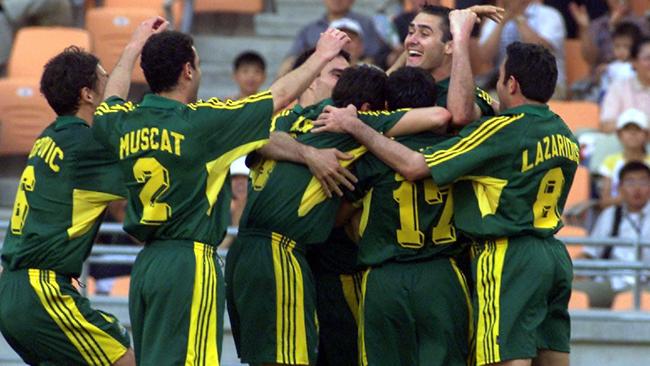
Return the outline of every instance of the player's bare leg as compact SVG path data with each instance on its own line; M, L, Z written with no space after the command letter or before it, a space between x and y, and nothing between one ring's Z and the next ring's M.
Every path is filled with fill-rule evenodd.
M133 349L129 348L125 354L112 365L115 366L134 366L136 365L134 353Z
M533 361L532 366L569 366L569 354L564 352L560 352L548 350L539 350L538 355Z

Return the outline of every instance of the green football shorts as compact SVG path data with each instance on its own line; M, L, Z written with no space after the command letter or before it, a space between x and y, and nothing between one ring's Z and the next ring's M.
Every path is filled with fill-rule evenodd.
M0 276L0 330L10 345L27 364L94 365L110 366L127 352L130 342L128 333L114 316L91 308L89 300L79 294L71 283L71 279L49 270L25 269L13 271L5 270Z
M361 324L359 332L360 365L385 366L402 365L453 366L466 366L473 357L470 353L472 340L470 296L464 276L452 258L439 258L409 262L389 262L370 269L365 274L362 285Z
M292 240L277 233L242 230L229 250L226 262L226 282L229 314L234 338L238 353L242 361L249 364L274 363L294 365L311 365L315 360L318 335L316 325L315 301L316 295L312 274L304 256L304 250Z
M533 235L487 241L474 245L472 265L476 288L473 303L475 309L476 343L477 364L480 366L515 359L533 359L539 350L549 350L569 353L570 325L568 306L571 292L572 272L572 264L564 243L552 238L540 238Z

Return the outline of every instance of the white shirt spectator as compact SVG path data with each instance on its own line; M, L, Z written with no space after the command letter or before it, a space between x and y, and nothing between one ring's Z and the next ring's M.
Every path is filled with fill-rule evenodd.
M601 121L616 121L619 115L631 108L635 108L640 110L650 117L650 86L645 86L641 84L637 77L631 77L614 82L609 88L606 93L601 106Z
M639 213L629 213L624 209L619 228L618 238L637 240L637 239L646 240L650 239L650 203L649 201ZM604 210L599 216L590 237L597 238L610 237L612 232L612 227L614 222L616 206L612 206ZM632 247L615 246L612 250L610 259L622 261L636 261L635 249ZM634 276L611 276L611 283L613 291L621 291L634 285ZM605 247L585 247L584 252L596 258L601 258L605 251ZM641 259L643 262L650 263L650 248L646 247L641 251ZM647 278L642 278L642 281L647 281Z
M558 84L566 86L566 76L564 42L566 37L566 29L563 17L559 11L552 7L538 3L531 3L526 9L524 13L528 26L534 30L539 36L543 38L551 44L553 48L552 52L556 58L558 66ZM497 68L501 63L506 55L506 49L509 44L520 40L516 23L513 19L504 26L499 49L498 57L496 64ZM482 44L486 42L490 35L495 30L496 24L491 20L486 22L482 28L479 42Z
M603 93L606 92L610 85L614 82L625 79L637 76L631 63L617 60L612 62L608 64L606 69L601 78L601 82L600 86Z

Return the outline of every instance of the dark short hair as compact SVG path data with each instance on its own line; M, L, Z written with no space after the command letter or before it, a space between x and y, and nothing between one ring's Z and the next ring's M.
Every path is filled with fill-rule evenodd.
M235 59L233 63L233 70L236 71L241 67L245 65L253 65L259 67L262 71L266 71L266 63L263 57L258 53L254 51L246 51L239 54Z
M440 25L440 29L442 33L442 42L447 42L453 39L450 29L450 24L449 15L452 10L450 8L443 6L430 5L426 4L420 9L419 13L423 13L431 15L436 16L441 19Z
M437 87L434 79L431 75L419 67L402 67L392 73L388 76L386 92L387 107L390 111L402 108L419 108L435 106L437 98Z
M96 56L84 51L78 47L72 45L53 58L49 60L45 66L40 82L40 91L45 97L48 103L57 114L61 116L66 115L73 115L78 111L80 104L80 91L85 87L95 90L97 86L98 77L97 70L99 60Z
M193 48L193 40L191 36L177 31L165 31L154 35L148 39L143 48L141 58L141 66L148 84L152 92L157 93L168 91L174 88L177 84L185 64L189 62L192 67L196 69L195 60L195 52Z
M296 69L302 65L305 61L315 53L315 48L311 48L302 52L296 59L293 64L292 70ZM338 55L339 57L343 57L348 63L350 62L351 58L350 54L346 51L345 50L341 50Z
M624 178L628 173L641 171L646 173L650 178L650 167L643 162L639 161L630 161L623 166L619 172L618 177L620 182L622 182Z
M639 37L633 45L631 49L631 58L633 59L637 59L641 50L646 44L650 43L650 37Z
M612 33L612 39L619 37L628 37L632 39L634 44L641 36L641 30L636 24L629 22L622 22L617 25Z
M516 79L520 86L523 95L528 99L543 103L548 102L554 93L557 81L558 73L556 60L550 51L541 45L518 42L514 42L507 47L507 58L505 64L505 73L503 81L505 84L511 75Z
M332 99L336 107L345 107L350 104L352 104L359 109L364 103L368 103L371 110L381 110L385 109L385 90L387 77L384 71L375 66L363 64L350 67L344 70L336 84L332 92Z

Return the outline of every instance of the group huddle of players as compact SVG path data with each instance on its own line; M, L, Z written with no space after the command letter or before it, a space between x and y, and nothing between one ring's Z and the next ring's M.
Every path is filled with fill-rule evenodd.
M94 56L71 47L47 63L41 82L42 92L59 117L37 139L21 178L12 217L3 248L0 282L0 332L26 363L66 365L219 365L225 304L240 358L251 365L464 365L513 364L568 365L570 323L567 309L571 288L571 263L564 245L552 236L562 226L560 215L578 163L577 142L565 123L545 105L554 91L558 71L553 54L539 45L514 43L508 47L497 87L499 103L474 85L469 59L469 34L480 17L501 20L502 9L484 5L461 11L426 5L411 23L403 57L387 72L369 65L352 65L342 48L350 39L334 28L323 33L316 47L298 60L295 69L265 91L240 100L196 100L201 74L199 56L189 35L166 30L167 22L158 17L141 23L109 78ZM93 309L71 284L88 256L106 204L125 197L128 202L124 230L145 244L132 269L129 301L134 353L127 332L112 315ZM230 197L229 164L245 154L251 169L248 200L222 276L216 249L227 228ZM137 105L126 101L131 73L138 55L151 92Z

